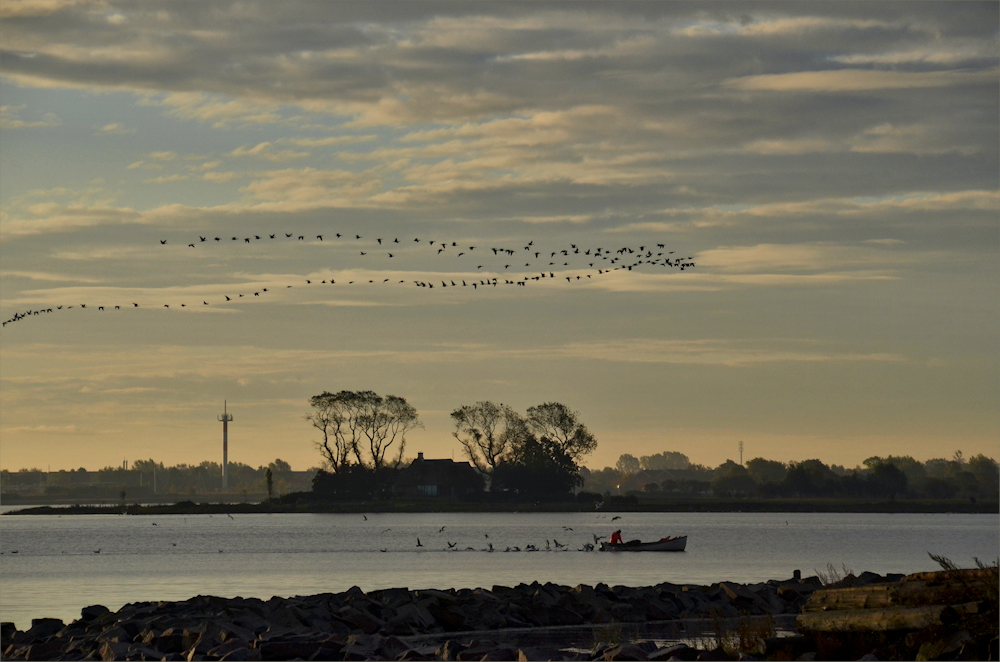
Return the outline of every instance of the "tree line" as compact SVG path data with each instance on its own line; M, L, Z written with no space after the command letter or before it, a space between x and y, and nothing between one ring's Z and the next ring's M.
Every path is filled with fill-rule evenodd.
M95 499L118 498L123 490L129 499L139 499L155 495L202 495L222 492L221 481L222 468L220 463L205 461L196 465L182 464L167 466L152 459L132 461L130 466L109 466L93 471L82 468L49 472L35 468L0 472L0 492L30 492L52 498L68 498ZM279 458L268 464L255 467L237 462L228 462L228 494L267 494L267 472L272 473L271 492L277 494L300 488L289 463Z
M735 497L789 498L832 497L855 498L996 498L1000 487L998 462L982 453L967 459L959 450L950 458L936 458L921 462L910 456L871 456L852 469L814 459L797 462L783 462L757 457L741 465L730 459L714 468L691 463L686 455L671 450L661 453L637 458L629 454L622 455L614 467L583 471L584 490L602 494L630 494L691 496L708 495Z
M462 491L468 496L488 494L493 498L542 499L564 498L582 484L580 460L597 447L596 438L579 419L579 414L560 403L550 402L531 407L522 415L503 403L481 401L471 405L463 405L450 413L455 429L453 433L471 466L476 469L477 479L454 477L463 482ZM341 391L337 393L324 392L309 399L312 410L305 418L322 435L316 446L325 463L314 479L314 494L326 498L357 499L389 497L405 464L403 460L407 433L422 426L414 408L400 396L381 396L371 391Z

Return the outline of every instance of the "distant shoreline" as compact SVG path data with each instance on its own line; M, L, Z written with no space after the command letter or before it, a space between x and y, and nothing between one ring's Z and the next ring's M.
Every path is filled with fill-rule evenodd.
M5 515L128 514L138 515L244 513L367 513L380 512L409 513L444 512L596 512L593 504L563 503L495 503L461 502L440 498L366 502L258 503L196 503L189 499L171 504L88 504L71 503L42 505L25 504L23 509L8 511ZM834 499L724 499L704 498L652 503L618 504L604 508L602 512L712 512L777 513L814 512L837 513L926 513L998 514L999 500L905 500L889 501Z

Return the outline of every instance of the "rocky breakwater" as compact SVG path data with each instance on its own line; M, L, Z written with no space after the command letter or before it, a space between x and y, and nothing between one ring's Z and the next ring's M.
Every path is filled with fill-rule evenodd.
M706 632L704 624L732 619L774 618L799 613L809 596L822 585L815 577L804 579L796 578L748 585L724 582L708 586L665 584L642 587L596 585L562 586L549 583L473 589L427 590L390 589L367 592L355 587L345 592L269 599L198 596L185 601L132 603L114 612L100 605L84 608L79 619L67 625L57 619L35 619L27 631L17 631L11 623L2 624L2 658L36 660L276 660L395 659L400 660L541 659L736 659L719 647L707 653L683 644L659 648L654 641L684 639L690 642ZM701 623L696 633L684 624ZM567 632L577 639L568 646Z

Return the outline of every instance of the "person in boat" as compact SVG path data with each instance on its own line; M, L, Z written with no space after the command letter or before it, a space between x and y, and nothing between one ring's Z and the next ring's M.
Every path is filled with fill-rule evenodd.
M612 533L609 544L614 545L622 544L623 542L621 534L621 530L617 530Z

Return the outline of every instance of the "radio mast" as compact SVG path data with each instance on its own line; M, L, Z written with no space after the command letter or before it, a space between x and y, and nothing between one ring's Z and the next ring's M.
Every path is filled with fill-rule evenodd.
M222 474L222 489L228 489L228 422L233 421L233 416L227 413L227 401L224 401L224 413L218 416L218 420L223 423L223 451Z

